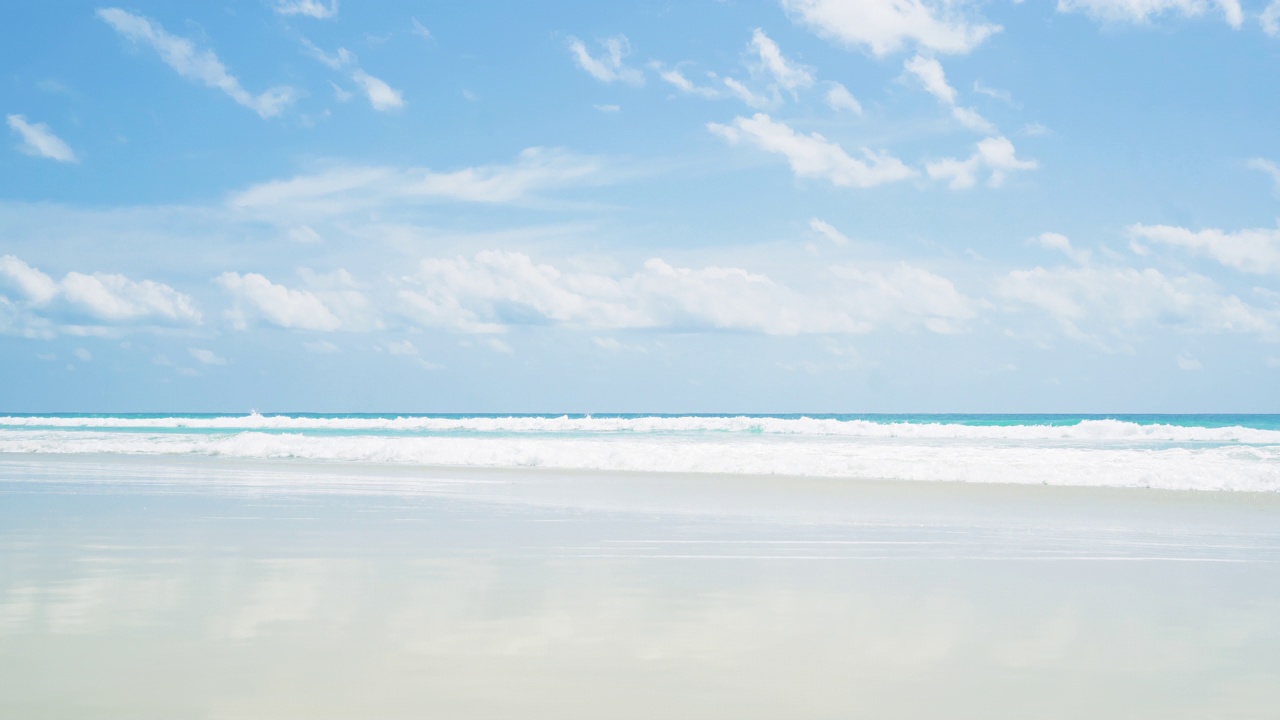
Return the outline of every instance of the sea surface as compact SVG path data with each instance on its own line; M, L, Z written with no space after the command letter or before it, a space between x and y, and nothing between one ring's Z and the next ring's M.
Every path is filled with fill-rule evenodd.
M213 456L252 459L289 458L341 463L386 464L444 468L542 468L558 470L796 476L861 479L1270 492L1280 491L1280 415L721 415L563 414L488 415L258 414L241 415L173 414L88 414L0 416L0 454L72 454Z

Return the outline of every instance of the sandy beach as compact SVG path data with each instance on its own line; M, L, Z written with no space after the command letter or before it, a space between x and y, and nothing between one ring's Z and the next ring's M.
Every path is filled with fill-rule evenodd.
M741 476L424 468L277 460L12 454L0 463L0 716L31 718L679 717L1264 718L1280 704L1280 495Z

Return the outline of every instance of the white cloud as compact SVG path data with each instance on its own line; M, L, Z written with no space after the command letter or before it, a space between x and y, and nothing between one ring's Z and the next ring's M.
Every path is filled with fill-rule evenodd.
M412 203L431 198L483 203L513 203L531 200L541 191L602 181L603 165L600 159L575 155L559 149L529 148L522 152L514 163L472 167L450 172L438 172L420 168L400 169L385 167L341 167L289 179L261 183L233 195L228 202L231 209L260 216L264 215L294 224L311 221L317 216L329 216L399 204Z
M984 170L989 170L988 184L995 188L1002 184L1008 173L1017 170L1031 170L1039 166L1035 160L1024 161L1017 158L1013 144L1006 137L991 137L978 142L976 152L966 160L948 159L928 163L926 169L930 178L947 181L952 190L972 187L976 182L978 174Z
M329 68L335 70L350 68L349 77L359 87L375 110L388 111L402 108L405 104L402 94L381 79L371 75L359 67L356 56L345 48L340 48L331 55L305 38L301 38L300 42L309 51L310 55ZM337 101L345 102L351 98L353 94L331 82Z
M386 350L389 354L399 356L415 356L419 354L418 348L409 340L389 342L386 346Z
M1201 362L1185 352L1181 352L1175 359L1177 367L1181 370L1186 371L1197 371L1202 369Z
M775 104L775 99L766 97L754 92L741 82L731 77L722 77L722 82L728 89L730 94L738 98L751 107L756 108L766 108Z
M1087 263L1091 257L1091 253L1086 250L1081 250L1074 247L1067 236L1058 233L1046 232L1030 240L1035 244L1061 252L1074 261L1081 264Z
M18 146L21 151L29 155L51 159L61 162L77 162L77 158L71 148L51 130L46 123L29 123L23 115L11 114L6 117L9 127L21 137L23 143Z
M1185 249L1199 255L1207 256L1224 265L1241 271L1258 274L1280 272L1280 229L1259 228L1229 232L1218 229L1209 229L1194 231L1185 228L1161 225L1151 226L1136 224L1129 228L1130 234L1137 238Z
M623 34L600 41L605 53L598 57L591 54L583 43L576 38L569 38L569 48L578 66L597 79L606 83L620 81L635 85L641 85L645 82L641 70L624 66L624 58L631 53L629 42Z
M1273 37L1280 36L1280 0L1273 0L1259 16L1264 32Z
M875 55L882 56L899 51L909 44L940 53L963 54L972 50L1002 28L970 18L966 10L976 4L963 0L781 0L784 8L819 34L851 46L865 46Z
M1049 269L1038 267L1028 270L1016 270L999 279L994 286L995 295L1014 304L1037 308L1057 321L1069 337L1107 345L1108 340L1127 345L1133 337L1134 329L1147 325L1162 326L1185 332L1210 333L1251 333L1270 337L1276 335L1280 313L1275 309L1262 309L1252 306L1235 296L1221 293L1210 279L1198 275L1166 276L1156 269L1090 265Z
M850 186L864 188L911 178L917 173L897 159L886 153L862 149L862 158L851 157L838 145L829 141L817 132L807 135L798 133L786 124L772 120L767 114L757 113L752 118L737 117L732 126L711 123L707 125L709 130L733 143L748 142L764 150L784 156L797 176L823 178L838 186Z
M680 331L715 329L782 335L867 332L881 325L900 326L922 325L935 332L954 332L975 314L974 305L942 277L904 264L885 269L836 266L824 276L825 290L807 288L805 293L743 268L723 267L685 268L654 257L630 275L564 270L548 264L538 264L522 253L495 250L478 253L474 258L433 258L424 260L416 274L405 278L406 287L399 294L406 316L423 325L470 333L497 334L511 325L553 323L593 329L657 328Z
M295 242L305 244L318 243L324 241L318 232L308 225L300 225L289 229L288 234L289 239Z
M327 4L321 0L277 0L272 7L277 14L289 16L294 15L301 15L319 19L326 19L335 17L338 12L338 0L330 0Z
M1280 195L1280 167L1275 162L1262 158L1253 158L1247 161L1247 167L1266 173L1272 180L1275 194ZM1277 7L1280 7L1280 0L1277 0Z
M231 74L211 50L198 50L190 40L169 34L160 24L142 16L133 14L118 8L105 8L97 11L97 15L120 34L134 42L143 42L156 51L164 62L184 78L202 83L209 87L221 90L238 103L253 110L263 118L278 116L298 95L293 88L286 86L275 87L255 96L244 89L237 78Z
M73 355L82 362L87 363L92 360L92 355L90 351L82 347L78 347L73 350Z
M427 28L419 21L415 18L411 18L411 31L413 34L426 40L432 40L433 36L429 29Z
M832 225L824 221L817 218L811 218L809 225L811 230L821 235L831 242L839 246L848 245L850 241L848 237L841 232Z
M957 105L957 91L946 81L945 72L938 60L917 55L904 63L904 68L918 79L926 91L933 95L946 106L950 107L953 117L966 127L980 132L991 133L995 131L994 126L973 109Z
M978 132L985 133L992 133L996 132L995 126L976 111L971 108L960 106L953 106L951 109L952 116L965 127Z
M364 92L374 109L380 111L387 111L402 108L405 104L402 94L398 91L392 88L384 81L367 73L362 70L358 69L352 72L351 77Z
M794 94L796 90L811 87L814 82L814 77L807 69L790 61L783 56L778 45L758 27L753 32L751 46L757 54L763 67L774 79L778 85Z
M406 190L410 195L442 197L473 202L503 203L516 201L527 197L536 190L569 185L584 182L599 174L601 167L599 160L573 155L563 151L543 148L529 148L521 153L516 164L481 166L448 173L427 172L419 181L408 186Z
M134 281L120 274L68 272L60 282L12 255L0 256L0 287L7 286L16 291L29 311L71 319L84 316L96 321L117 324L155 322L185 324L198 324L202 317L191 298L162 283L149 280Z
M659 63L654 63L653 67L658 71L660 79L677 88L683 93L698 96L709 99L723 98L723 92L715 88L696 85L691 81L677 68L665 68Z
M956 90L947 83L944 70L938 60L917 55L904 62L904 69L916 76L926 90L947 105L955 105L957 98Z
M226 359L218 355L211 350L191 347L187 349L191 356L199 362L208 365L224 365L227 363Z
M232 312L233 323L239 330L247 327L247 315L251 313L260 317L273 325L285 328L322 331L336 331L343 325L336 314L314 293L304 290L293 289L273 283L260 274L250 273L243 275L233 272L225 272L214 281L232 295L236 303L236 309Z
M601 112L608 113L616 113L620 111L620 106L615 104L598 104L593 107Z
M1022 133L1027 136L1034 137L1040 137L1047 136L1052 134L1052 130L1043 124L1037 123L1029 123L1022 128Z
M1017 107L1019 104L1014 99L1010 92L989 87L975 80L973 87L975 92L994 98L1008 105Z
M340 352L340 348L331 342L324 340L318 341L311 341L303 343L303 347L310 352L318 354L331 354Z
M858 115L862 115L862 107L858 101L844 85L833 81L824 97L828 106L838 112L846 111Z
M1235 28L1241 27L1243 20L1243 11L1238 0L1215 0L1211 3L1207 0L1058 0L1057 6L1058 12L1081 12L1096 20L1107 22L1127 22L1143 24L1150 22L1153 18L1166 14L1194 17L1204 14L1211 5L1216 5L1223 13L1228 24Z

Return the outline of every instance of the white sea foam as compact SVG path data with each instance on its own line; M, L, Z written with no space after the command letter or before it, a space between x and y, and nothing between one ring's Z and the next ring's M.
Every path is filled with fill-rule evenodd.
M776 475L872 479L1280 492L1280 446L1234 445L1191 447L1149 447L1050 445L1020 442L928 442L873 438L749 436L666 436L656 435L606 436L327 436L249 431L220 434L38 430L0 430L0 453L188 454L245 458L302 458L316 460L492 468L550 468L575 470Z
M803 435L857 438L892 438L934 440L986 440L1164 443L1223 443L1280 444L1280 431L1237 426L1212 427L1138 423L1113 419L1088 419L1072 424L971 425L952 422L886 422L858 419L749 417L745 416L694 417L551 417L541 416L479 417L306 417L254 414L242 416L208 417L0 417L0 428L154 429L306 431L315 430L370 432L443 433L456 432L490 433L607 434L718 434Z

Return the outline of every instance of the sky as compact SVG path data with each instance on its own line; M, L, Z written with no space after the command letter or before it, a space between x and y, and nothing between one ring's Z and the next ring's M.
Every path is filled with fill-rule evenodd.
M71 0L0 5L0 412L1280 412L1280 0L643 0L608 2L264 0L116 5Z

